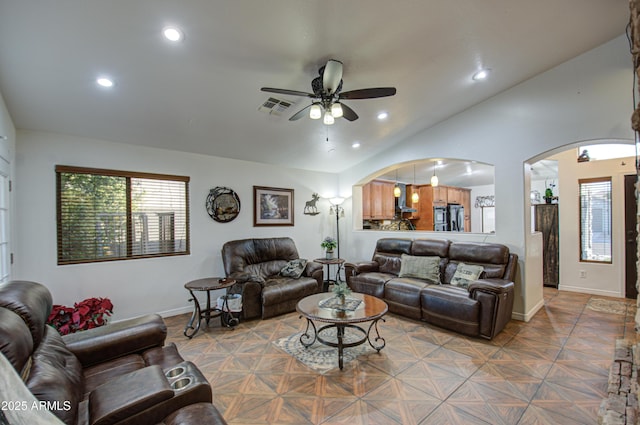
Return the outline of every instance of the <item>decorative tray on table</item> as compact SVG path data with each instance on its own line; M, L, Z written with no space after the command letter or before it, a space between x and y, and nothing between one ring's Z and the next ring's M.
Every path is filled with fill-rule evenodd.
M319 306L323 308L339 310L344 311L355 311L362 302L360 299L346 298L343 304L340 299L336 296L320 301Z

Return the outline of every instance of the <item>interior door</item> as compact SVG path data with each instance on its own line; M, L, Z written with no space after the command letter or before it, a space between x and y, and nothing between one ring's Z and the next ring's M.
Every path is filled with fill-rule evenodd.
M637 276L637 240L638 234L636 229L637 223L637 204L635 184L637 180L637 175L625 175L625 237L625 294L626 298L636 299L638 296L638 292L636 288Z

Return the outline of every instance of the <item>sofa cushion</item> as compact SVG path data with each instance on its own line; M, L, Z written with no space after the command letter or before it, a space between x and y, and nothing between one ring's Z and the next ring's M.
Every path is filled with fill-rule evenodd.
M401 259L402 263L398 277L409 277L427 280L429 283L436 284L440 284L440 257L434 256L414 256L402 254Z
M484 266L484 273L483 278L503 278L507 266L509 262L509 250L507 246L501 244L489 243L459 242L452 242L449 249L449 260L454 263L463 262L469 264L478 264ZM451 271L447 269L447 274Z
M471 265L463 263L458 263L456 271L451 280L451 286L457 286L463 288L468 288L470 283L477 280L483 272L484 268L478 265Z
M289 300L299 300L309 295L316 293L318 289L318 285L316 280L312 278L307 278L303 277L296 279L285 277L274 277L266 280L262 293L262 303L263 307L279 304Z
M280 275L286 277L299 278L303 273L305 269L307 263L307 259L297 259L291 260L280 270Z

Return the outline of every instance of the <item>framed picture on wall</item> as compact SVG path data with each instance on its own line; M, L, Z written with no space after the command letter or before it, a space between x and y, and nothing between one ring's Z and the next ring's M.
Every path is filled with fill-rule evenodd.
M254 186L254 227L259 226L294 226L294 189L288 189L268 187Z

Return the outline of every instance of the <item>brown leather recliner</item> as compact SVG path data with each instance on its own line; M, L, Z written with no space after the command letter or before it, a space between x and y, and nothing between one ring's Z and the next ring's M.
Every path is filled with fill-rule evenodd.
M72 425L86 424L95 425L126 424L225 424L224 419L211 403L212 394L210 385L194 364L183 359L173 344L164 345L167 329L161 317L154 314L64 336L46 324L52 305L51 295L46 287L38 283L26 281L13 281L0 285L0 351L21 377L29 392L65 424Z
M278 238L250 239L229 241L224 244L222 250L222 257L227 277L235 279L237 283L231 288L230 293L240 293L242 297L242 318L249 319L258 317L267 318L294 311L299 300L307 296L321 291L323 283L323 272L321 264L311 261L307 262L301 276L297 278L282 276L280 272L289 261L299 259L299 255L293 240L287 237Z

